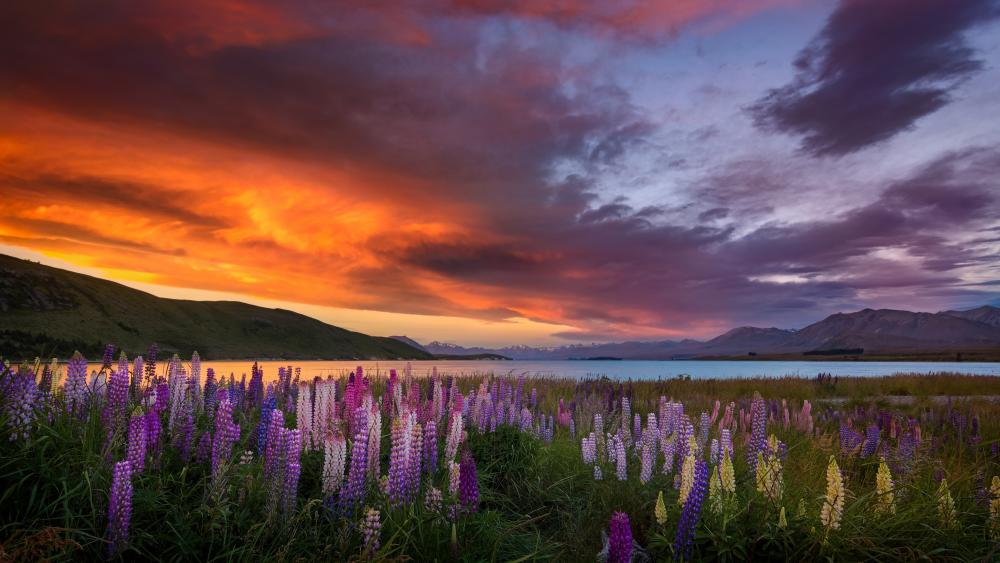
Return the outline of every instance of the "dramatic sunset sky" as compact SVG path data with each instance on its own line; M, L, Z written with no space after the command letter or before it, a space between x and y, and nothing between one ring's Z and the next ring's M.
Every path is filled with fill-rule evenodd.
M712 336L736 325L799 327L836 312L871 306L927 310L968 307L1000 301L1000 4L991 0L672 0L668 1L482 0L256 2L240 0L75 1L12 0L0 8L0 252L93 274L169 297L239 300L294 309L361 332L483 345L538 344Z

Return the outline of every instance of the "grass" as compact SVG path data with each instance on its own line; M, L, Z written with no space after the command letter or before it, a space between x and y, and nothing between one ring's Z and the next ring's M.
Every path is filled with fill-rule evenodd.
M636 543L653 561L672 559L674 538L681 513L673 475L656 471L649 483L640 483L638 458L630 453L627 481L615 480L613 465L604 464L604 480L594 481L592 466L582 463L579 438L590 430L593 412L601 412L609 429L620 419L620 396L630 396L634 414L655 411L661 395L683 402L687 413L711 412L716 400L747 408L754 391L798 411L804 399L813 402L814 433L771 420L769 430L788 446L783 465L784 492L779 502L769 502L757 491L744 455L745 431L735 433L737 490L729 511L721 515L704 508L693 551L696 559L724 560L935 561L992 561L998 557L997 544L989 538L989 508L981 501L983 484L1000 471L992 446L1000 437L1000 378L943 374L822 381L795 378L726 380L614 382L606 379L581 382L557 378L527 379L524 391L538 390L536 413L555 414L559 398L575 402L576 437L558 425L551 443L509 425L483 434L470 426L465 445L476 461L481 498L480 511L452 522L443 514L425 509L422 500L394 510L374 484L370 484L366 504L380 509L383 525L376 559L432 561L592 560L602 547L601 537L614 510L628 513ZM148 459L146 470L134 478L132 534L126 550L115 557L172 561L357 560L364 557L356 516L333 513L321 493L323 453L316 450L303 452L297 509L291 514L270 513L260 458L240 464L239 453L250 448L260 409L237 409L235 415L243 431L228 466L225 486L213 485L206 462L184 462L170 445ZM116 434L107 448L100 401L93 402L84 422L60 409L57 395L52 411L40 412L28 440L12 440L8 408L0 416L0 561L104 559L111 464L125 455L125 436ZM911 472L896 474L897 514L880 518L872 510L878 459L839 451L838 422L850 416L861 431L884 410L920 421L924 441ZM846 478L848 493L841 528L827 532L819 521L828 457L834 454ZM948 530L939 523L936 492L940 475L948 478L961 525ZM667 524L657 524L653 512L658 491L665 492ZM390 460L389 421L383 422L382 473ZM447 491L447 471L439 468L428 480ZM464 394L478 386L484 376L458 380ZM196 426L200 433L210 428L210 413L200 413ZM885 396L913 397L911 403L887 405ZM971 418L979 417L979 440L970 440ZM383 394L385 379L371 381L375 398ZM780 507L785 508L788 526L778 526ZM963 397L949 404L932 398L941 396ZM965 416L960 428L950 417ZM421 382L427 398L429 381Z

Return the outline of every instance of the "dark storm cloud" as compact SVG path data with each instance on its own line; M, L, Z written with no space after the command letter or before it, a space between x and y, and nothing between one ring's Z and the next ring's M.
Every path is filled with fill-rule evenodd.
M57 173L38 173L8 163L0 168L0 187L11 196L17 195L21 198L44 204L66 197L81 198L96 204L125 209L138 210L164 221L174 221L197 227L210 228L221 228L227 224L223 218L196 213L188 207L176 203L184 199L184 194L165 187L106 177L68 175Z
M963 38L966 31L999 15L1000 9L996 0L965 0L953 2L940 0L841 0L819 35L799 55L795 62L797 73L793 83L770 91L750 109L755 121L763 128L803 136L802 149L814 155L843 155L885 140L912 127L919 118L934 112L950 102L954 86L983 66Z

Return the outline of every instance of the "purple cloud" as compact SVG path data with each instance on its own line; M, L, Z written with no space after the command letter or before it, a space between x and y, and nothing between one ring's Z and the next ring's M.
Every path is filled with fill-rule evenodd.
M933 0L841 0L822 30L796 58L797 77L790 84L770 91L749 109L757 124L763 129L803 136L802 149L813 155L843 155L886 140L914 126L918 119L938 110L951 100L951 90L965 78L983 67L964 39L965 32L1000 15L1000 8L995 0L964 0L960 2Z

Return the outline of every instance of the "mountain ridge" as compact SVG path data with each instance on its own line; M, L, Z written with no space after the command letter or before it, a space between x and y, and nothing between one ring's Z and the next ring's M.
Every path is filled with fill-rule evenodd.
M535 348L523 346L496 348L466 348L455 344L434 342L424 345L427 350L436 354L446 350L453 354L466 353L498 353L517 359L572 359L582 357L613 357L627 359L671 359L728 356L799 354L840 355L847 351L862 350L866 353L892 353L925 351L948 352L988 349L1000 350L1000 308L985 305L965 311L915 312L891 309L867 309L846 313L836 313L800 329L765 328L749 326L737 327L706 341L637 341Z
M341 328L292 311L266 308L235 301L194 301L163 298L110 281L0 254L0 352L9 358L44 356L68 357L76 349L91 357L100 354L105 343L112 343L133 355L146 352L148 346L155 342L163 352L188 355L196 349L204 359L240 359L257 358L290 359L433 359L433 355L391 338L371 336Z

